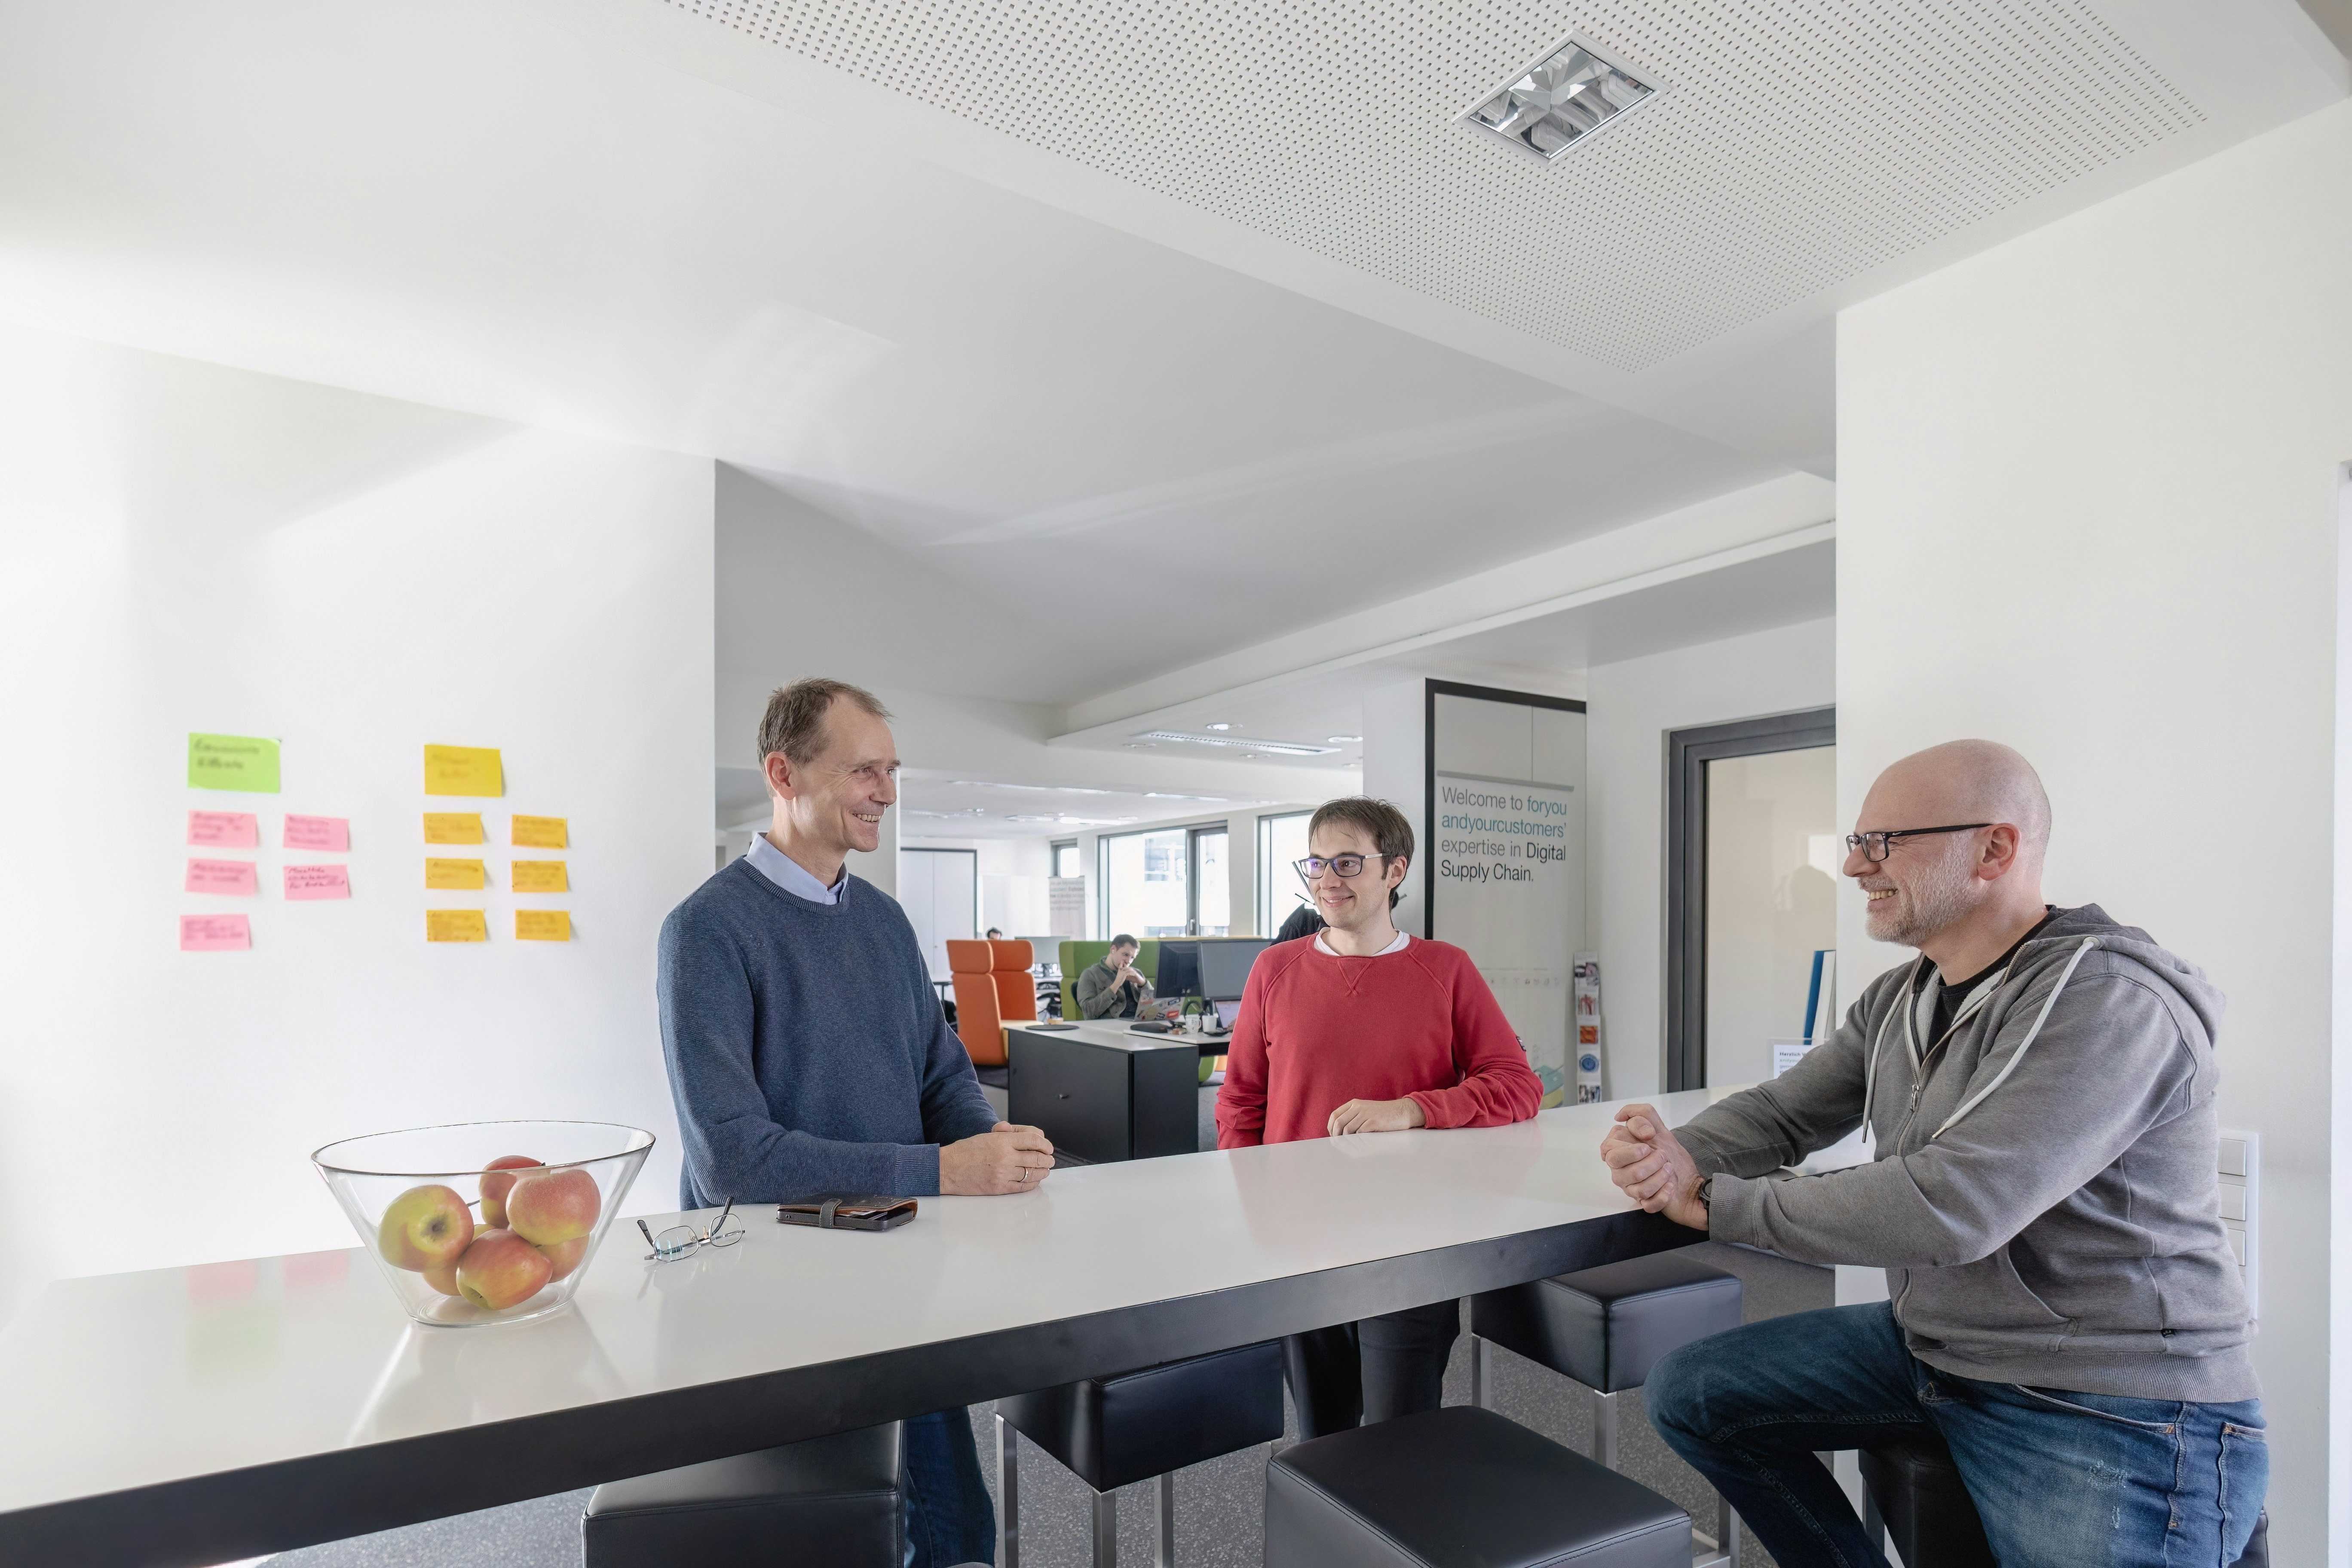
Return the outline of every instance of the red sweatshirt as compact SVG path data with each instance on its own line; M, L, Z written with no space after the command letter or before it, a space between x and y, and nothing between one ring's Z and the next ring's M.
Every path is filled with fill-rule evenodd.
M1348 1100L1414 1099L1431 1128L1496 1126L1529 1119L1538 1109L1542 1089L1500 1006L1465 952L1448 943L1414 938L1402 951L1377 957L1335 956L1308 937L1270 947L1255 961L1235 1021L1216 1114L1220 1150L1323 1137L1330 1112Z

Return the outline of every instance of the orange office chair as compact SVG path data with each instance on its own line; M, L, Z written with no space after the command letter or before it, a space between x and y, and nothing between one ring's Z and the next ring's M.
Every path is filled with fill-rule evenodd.
M1036 1020L1034 984L1029 971L1033 959L1031 944L1024 941L949 940L946 944L953 984L959 1033L975 1067L999 1067L1007 1063L1005 1026L1010 1023Z

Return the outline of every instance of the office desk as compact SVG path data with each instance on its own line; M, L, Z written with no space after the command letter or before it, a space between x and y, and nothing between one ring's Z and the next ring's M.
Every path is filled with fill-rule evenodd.
M1125 1023L1085 1022L1051 1031L1014 1025L1008 1029L1008 1120L1037 1127L1062 1151L1092 1163L1196 1152L1199 1143L1200 1038L1192 1036L1131 1031Z
M412 1328L362 1255L341 1252L58 1281L0 1332L0 1379L10 1417L0 1425L0 1562L57 1567L206 1564L412 1523L1343 1321L1684 1245L1696 1234L1627 1207L1593 1153L1613 1106L1561 1107L1516 1127L1363 1136L1060 1171L1032 1194L926 1200L915 1224L879 1236L782 1226L755 1206L744 1244L677 1263L646 1264L632 1234L614 1233L593 1261L571 1310L536 1323L472 1330ZM1699 1090L1659 1101L1675 1122L1727 1090Z

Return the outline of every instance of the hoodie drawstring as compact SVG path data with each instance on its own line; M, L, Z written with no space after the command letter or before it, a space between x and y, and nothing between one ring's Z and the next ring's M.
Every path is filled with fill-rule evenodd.
M1941 1136L2000 1088L2016 1068L2038 1036L2064 986L2086 953L2099 944L2097 937L2085 937L2078 946L2053 987L2028 1033L2010 1060L1990 1084L1965 1101L1930 1136L1930 1141Z

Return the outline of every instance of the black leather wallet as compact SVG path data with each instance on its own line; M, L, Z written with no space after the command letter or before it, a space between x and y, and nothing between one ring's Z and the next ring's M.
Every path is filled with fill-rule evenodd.
M918 1213L917 1199L877 1195L822 1194L804 1200L780 1204L778 1216L781 1224L864 1231L881 1231L898 1227L912 1220Z

